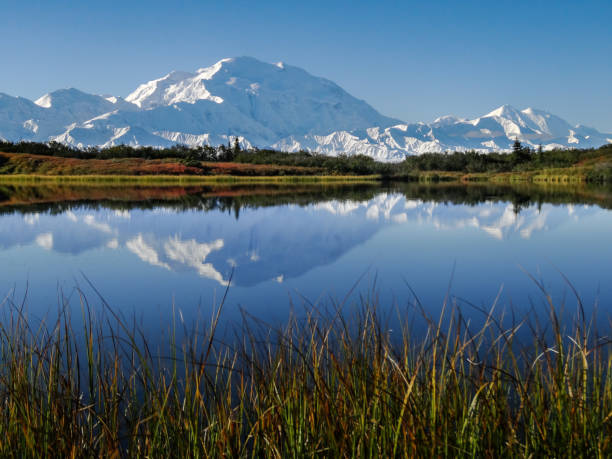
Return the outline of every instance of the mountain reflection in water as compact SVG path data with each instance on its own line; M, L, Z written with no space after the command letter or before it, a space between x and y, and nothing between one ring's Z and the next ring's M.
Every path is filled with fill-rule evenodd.
M610 251L609 230L612 226L609 193L605 190L441 185L395 184L386 186L308 187L208 188L204 187L153 189L112 189L105 195L104 189L3 187L0 192L0 258L5 260L3 276L7 282L16 282L33 272L44 273L49 283L62 281L80 271L96 273L100 279L129 278L136 289L154 282L157 302L165 290L168 298L176 292L227 286L231 275L233 288L245 288L239 302L260 301L274 284L301 291L315 292L335 286L348 291L360 273L370 268L383 276L394 291L401 289L403 275L418 279L420 288L428 289L434 278L445 283L454 262L467 283L490 278L493 290L506 280L491 278L497 272L504 278L514 268L511 285L528 281L516 266L537 267L550 261L561 270L579 268L601 284L608 283L610 267L602 257ZM579 244L583 261L577 260L575 252ZM212 284L197 284L197 277ZM390 281L392 269L398 276Z

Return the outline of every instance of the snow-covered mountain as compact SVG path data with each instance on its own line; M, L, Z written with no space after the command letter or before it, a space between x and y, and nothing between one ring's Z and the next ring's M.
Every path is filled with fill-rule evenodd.
M544 149L563 148L583 148L598 147L607 143L612 143L612 134L603 134L594 129L579 125L574 127L560 118L544 111L528 108L520 111L508 105L504 105L484 116L469 120L447 116L439 118L430 124L420 123L400 124L385 128L377 127L361 130L334 132L328 135L317 135L291 136L275 143L273 147L281 150L293 152L301 150L316 151L327 154L346 152L350 154L362 153L380 160L400 160L407 155L431 152L459 151L474 150L484 152L509 150L515 139L519 139L522 143L535 147L542 145Z
M429 124L419 123L408 124L382 115L365 102L354 97L329 80L311 75L302 69L281 63L269 64L247 57L220 60L212 66L192 72L174 72L141 85L125 98L93 95L73 89L59 90L43 96L34 102L27 99L0 94L0 138L15 141L57 141L78 147L126 144L133 145L169 146L178 143L194 146L207 144L216 145L238 137L244 146L270 147L292 152L304 150L330 154L365 154L380 160L400 160L407 155L429 152L458 151L473 149L486 152L509 149L514 139L533 146L541 144L546 148L596 147L612 141L612 134L603 134L592 128L572 125L550 113L529 108L521 111L505 105L481 117L470 120L444 116Z

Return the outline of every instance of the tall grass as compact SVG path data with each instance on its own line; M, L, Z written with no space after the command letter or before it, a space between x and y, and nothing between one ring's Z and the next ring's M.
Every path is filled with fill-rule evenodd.
M81 294L81 317L72 318L65 300L54 323L29 321L24 305L7 300L3 305L5 316L0 327L0 456L78 456L199 457L406 456L551 457L570 456L611 457L612 445L612 362L606 348L610 341L595 334L581 311L570 329L563 328L556 308L548 297L548 328L534 320L508 320L493 309L482 312L482 325L472 330L460 307L449 302L435 321L416 303L424 328L413 329L406 313L399 314L399 328L388 330L387 318L374 300L365 298L347 313L348 305L331 303L327 308L310 307L303 317L293 315L282 328L273 329L246 315L231 346L217 338L221 306L206 324L184 324L180 314L172 326L167 345L156 349L135 322L123 318L106 305L94 309ZM531 330L529 345L517 341L518 330Z

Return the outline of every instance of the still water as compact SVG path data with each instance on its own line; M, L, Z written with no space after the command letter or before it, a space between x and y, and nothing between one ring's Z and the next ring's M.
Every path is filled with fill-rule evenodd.
M241 309L264 321L278 323L306 304L346 300L347 307L358 302L360 295L377 297L382 307L402 308L415 302L412 289L426 310L435 316L447 295L454 301L489 307L499 295L499 305L519 311L543 307L543 295L530 275L542 282L557 303L574 312L577 303L565 276L581 297L588 311L597 306L599 319L606 322L612 310L612 201L605 190L523 189L482 187L396 185L381 187L282 189L119 189L90 191L74 189L5 188L0 217L0 292L19 305L25 299L29 313L41 318L57 309L61 299L78 308L80 288L93 307L101 302L85 277L114 309L128 316L135 314L146 328L166 324L177 310L186 324L201 316L207 317L228 290L223 313L224 321L238 321Z

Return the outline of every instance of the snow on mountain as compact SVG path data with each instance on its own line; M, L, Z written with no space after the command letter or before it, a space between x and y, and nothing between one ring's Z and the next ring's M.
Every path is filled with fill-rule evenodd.
M326 79L313 76L301 69L287 65L269 64L248 57L221 60L210 67L197 70L195 74L175 72L140 86L125 99L143 108L150 109L177 104L195 104L201 101L211 101L216 104L203 106L206 113L226 113L230 107L246 117L272 131L276 139L286 136L312 133L325 134L340 130L348 130L397 124L398 120L382 116L366 103L351 96L334 83Z
M545 149L560 148L583 148L598 147L607 143L612 143L610 134L603 134L594 129L579 125L574 127L560 118L544 111L528 108L520 111L507 104L481 117L470 120L460 119L450 116L438 118L431 124L419 123L395 125L384 129L376 128L358 131L338 132L325 136L308 135L299 137L291 136L274 143L273 147L293 152L301 150L316 151L332 155L341 153L356 154L365 154L380 160L394 161L400 160L407 155L431 152L448 152L474 150L482 152L509 150L516 139L534 148L540 145Z
M119 97L111 96L103 96L88 94L73 88L59 90L46 94L34 102L38 106L49 109L65 116L71 117L76 120L86 120L98 115L117 109L126 110L135 110L136 108L130 103Z
M59 90L45 95L33 102L27 99L0 94L0 136L13 141L48 141L61 134L71 127L100 115L116 110L122 110L127 112L137 109L137 107L121 98L92 95L72 88Z
M143 109L147 109L163 105L168 105L180 102L189 102L193 103L197 100L213 100L219 103L223 101L216 98L212 99L210 93L201 85L196 84L186 85L185 82L193 79L196 75L185 72L180 72L174 71L163 77L141 85L125 99Z
M73 89L55 91L32 102L27 99L0 94L0 137L8 140L57 141L80 147L126 144L134 146L147 145L162 147L179 143L192 146L224 143L237 137L243 145L279 149L292 152L303 150L332 155L345 154L365 154L384 161L399 161L407 155L435 152L475 150L485 152L509 149L515 139L534 147L541 144L545 148L578 148L595 147L611 142L612 136L581 125L573 126L555 115L531 108L520 110L506 104L483 116L471 120L448 116L440 117L432 123L405 123L382 115L365 102L354 97L329 80L311 75L302 69L281 63L268 64L247 56L222 60L211 66L191 72L175 72L140 85L126 98L92 95Z
M16 140L29 139L36 136L39 129L39 125L38 121L41 117L42 109L31 101L27 99L19 97L13 97L0 92L0 137L9 140Z

